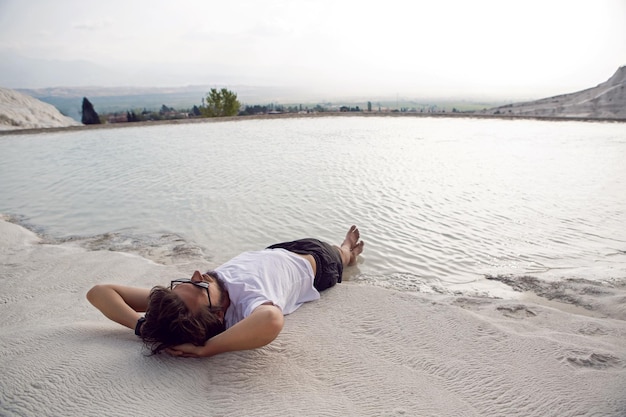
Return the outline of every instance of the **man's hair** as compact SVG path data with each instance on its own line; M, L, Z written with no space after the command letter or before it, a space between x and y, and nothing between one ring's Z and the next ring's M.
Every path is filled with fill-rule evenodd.
M168 288L156 285L150 292L148 305L145 316L146 320L141 327L141 337L145 345L151 350L152 354L156 354L167 348L186 343L191 343L198 346L202 345L210 338L224 331L225 324L218 314L206 308L200 308L196 313L192 312L178 295Z

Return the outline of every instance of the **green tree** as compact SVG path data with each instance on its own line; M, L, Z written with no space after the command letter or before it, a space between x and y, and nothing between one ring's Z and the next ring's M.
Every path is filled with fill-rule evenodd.
M237 99L237 94L224 88L219 91L213 87L204 99L204 103L201 108L201 112L204 117L214 117L233 116L237 115L241 106L240 102Z

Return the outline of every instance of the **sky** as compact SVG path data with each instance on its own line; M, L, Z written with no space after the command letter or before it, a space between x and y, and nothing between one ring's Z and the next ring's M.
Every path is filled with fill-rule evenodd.
M11 88L33 88L67 86L128 86L247 85L292 87L321 94L352 96L380 95L410 97L538 98L583 90L605 81L621 66L626 65L626 0L377 0L254 0L100 1L78 0L0 0L0 86Z

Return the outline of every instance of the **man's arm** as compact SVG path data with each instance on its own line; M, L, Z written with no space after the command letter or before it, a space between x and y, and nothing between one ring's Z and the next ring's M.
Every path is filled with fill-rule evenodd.
M167 350L168 353L174 356L191 357L207 357L230 351L255 349L266 345L273 341L282 330L284 323L284 317L281 310L276 306L269 304L265 304L258 307L247 317L222 333L211 338L202 346L196 346L192 344L183 344Z
M150 293L150 289L108 284L94 286L86 295L90 303L100 310L105 316L112 320L129 328L134 329L140 316L139 312L145 312L148 305L148 297Z

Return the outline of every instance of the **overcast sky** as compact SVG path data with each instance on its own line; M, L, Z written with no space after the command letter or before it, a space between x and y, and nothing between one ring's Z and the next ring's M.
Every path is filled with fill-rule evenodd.
M336 94L426 96L542 97L581 90L605 81L621 66L626 65L626 0L433 0L429 1L411 0L241 0L237 1L189 0L166 1L0 0L0 52L6 61L0 69L7 73L24 58L58 61L88 61L104 68L95 79L85 80L85 74L74 74L72 68L89 68L77 64L57 74L42 64L28 71L18 70L11 80L11 88L83 85L141 85L145 86L224 85L289 85Z

